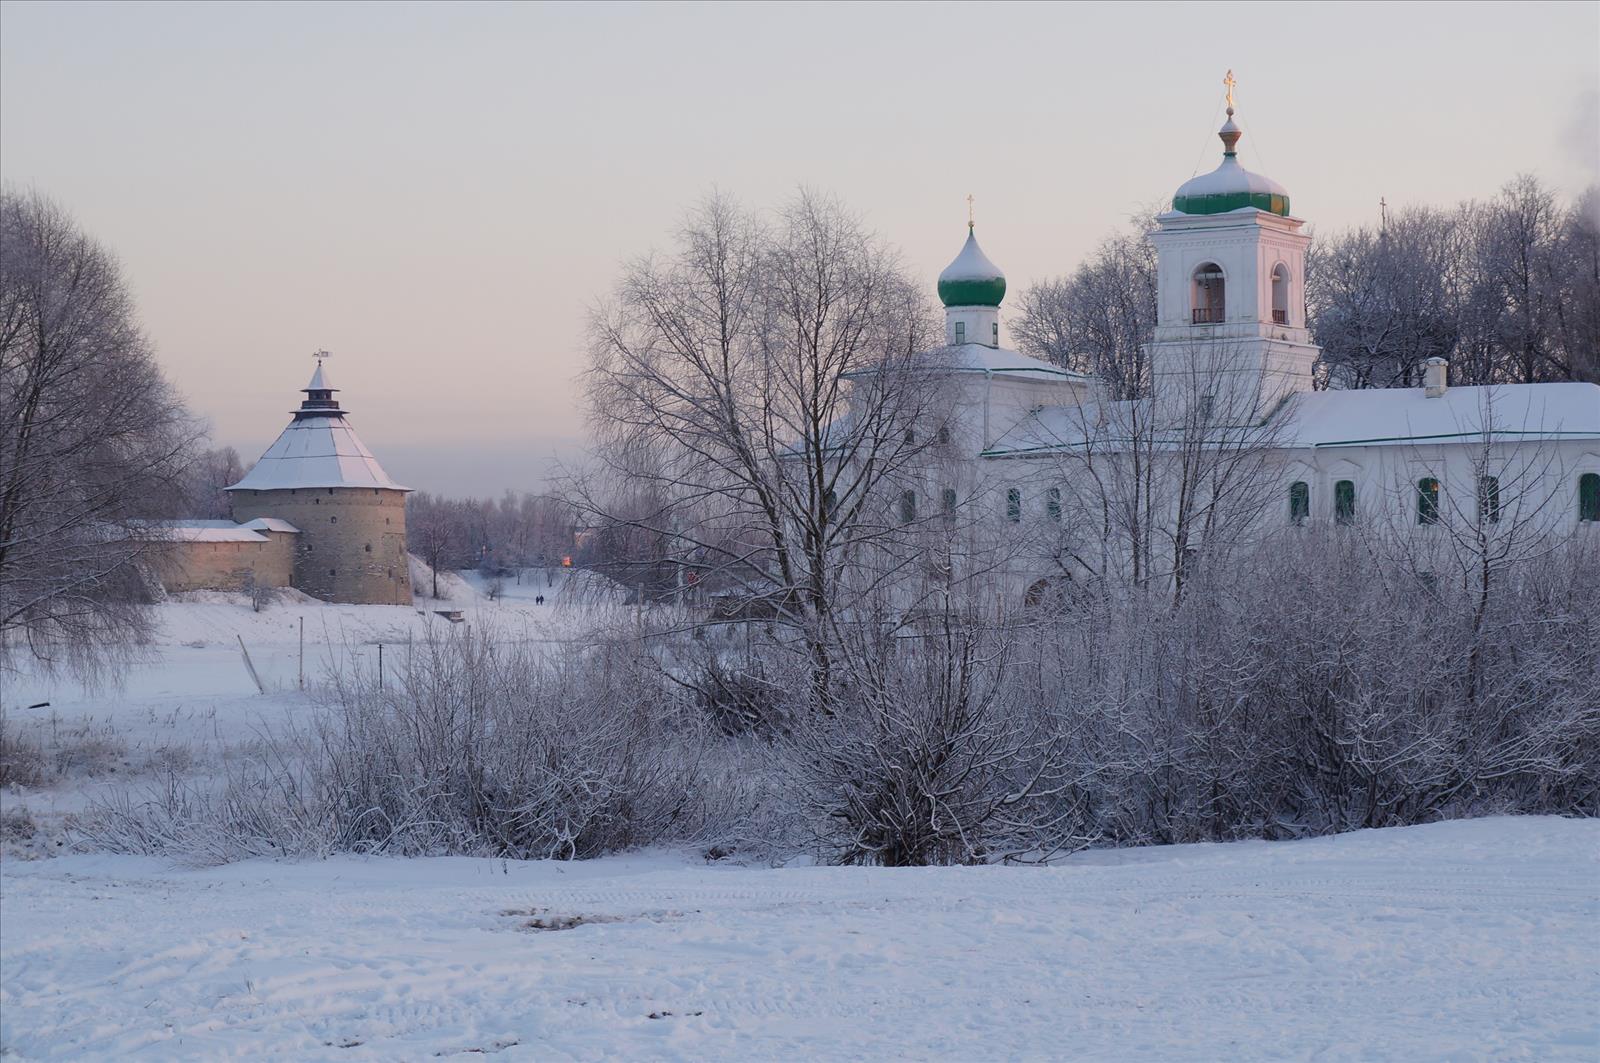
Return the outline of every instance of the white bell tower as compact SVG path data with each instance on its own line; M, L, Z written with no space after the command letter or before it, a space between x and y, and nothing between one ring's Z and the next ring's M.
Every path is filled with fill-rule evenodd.
M1222 423L1254 423L1266 415L1287 393L1312 390L1312 370L1320 350L1311 342L1305 319L1305 254L1311 238L1301 232L1304 222L1289 214L1289 197L1282 185L1240 167L1235 148L1242 134L1234 120L1232 71L1228 72L1227 119L1219 133L1225 149L1221 166L1182 185L1151 237L1158 256L1158 315L1152 343L1147 349L1156 399L1162 403L1198 403L1202 415Z

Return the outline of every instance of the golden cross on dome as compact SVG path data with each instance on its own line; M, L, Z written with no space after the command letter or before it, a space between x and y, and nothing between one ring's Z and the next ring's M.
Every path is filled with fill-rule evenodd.
M1224 77L1223 82L1226 87L1226 102L1230 113L1234 106L1234 88L1236 81L1232 70L1230 68Z
M974 215L973 210L974 198L971 193L966 197L969 207L969 231L974 227Z

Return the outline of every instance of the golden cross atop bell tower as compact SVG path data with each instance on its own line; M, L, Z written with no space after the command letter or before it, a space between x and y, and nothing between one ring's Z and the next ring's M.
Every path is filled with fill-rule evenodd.
M1233 113L1234 103L1234 89L1236 82L1233 72L1230 68L1222 81L1226 88L1226 102L1229 114Z
M969 211L969 231L974 228L974 212L973 208L974 200L974 196L970 193L966 198L968 203Z

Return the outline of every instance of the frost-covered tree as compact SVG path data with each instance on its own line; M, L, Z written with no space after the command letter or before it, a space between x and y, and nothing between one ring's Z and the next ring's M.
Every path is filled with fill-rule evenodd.
M130 533L133 521L178 515L184 476L199 431L158 368L116 261L101 245L85 234L62 208L39 194L0 192L0 666L24 654L43 667L91 671L146 635L149 625L138 562L147 545Z
M834 627L852 604L874 594L915 558L904 548L908 531L891 507L902 478L934 441L931 387L915 360L935 335L927 302L889 248L836 201L804 191L770 219L747 211L725 197L712 197L688 216L671 251L630 263L610 300L593 316L589 398L596 445L596 474L573 484L573 496L592 523L627 524L662 536L664 557L692 556L736 596L798 637L810 664L810 695L820 708L832 698ZM643 511L609 512L614 498L653 500Z

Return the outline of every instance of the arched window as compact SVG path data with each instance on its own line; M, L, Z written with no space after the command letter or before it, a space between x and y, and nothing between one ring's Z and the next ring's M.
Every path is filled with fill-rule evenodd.
M1356 496L1355 485L1352 480L1344 479L1336 482L1334 493L1335 509L1334 513L1336 524L1353 524L1356 514Z
M1022 494L1019 488L1008 488L1006 495L1006 520L1011 523L1020 523L1022 510Z
M1271 280L1272 320L1278 324L1288 324L1289 275L1287 267L1280 263L1273 268Z
M943 516L948 520L954 520L957 506L957 493L955 488L943 488L942 495Z
M1047 490L1046 501L1046 515L1051 522L1060 523L1062 515L1062 493L1060 487L1052 487Z
M1600 474L1586 473L1579 478L1579 521L1584 522L1600 522Z
M908 426L904 433L904 442L908 445L914 445L916 440L914 428Z
M939 425L936 439L939 444L944 445L948 445L951 440L950 429L948 423Z
M1417 485L1417 521L1419 525L1433 525L1438 523L1440 518L1439 507L1440 486L1437 478L1426 477L1419 479Z
M1225 321L1225 279L1220 267L1213 263L1205 263L1198 267L1193 275L1192 324L1217 324Z
M1304 481L1294 481L1289 488L1289 515L1290 523L1294 525L1303 525L1310 516L1310 503L1309 484Z
M1480 476L1478 483L1478 502L1480 519L1487 523L1498 523L1500 519L1500 491L1497 477L1489 476Z
M902 523L909 524L915 521L917 516L917 508L915 491L907 490L900 495L900 515Z

